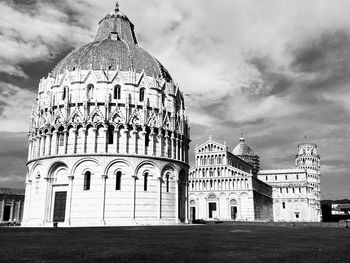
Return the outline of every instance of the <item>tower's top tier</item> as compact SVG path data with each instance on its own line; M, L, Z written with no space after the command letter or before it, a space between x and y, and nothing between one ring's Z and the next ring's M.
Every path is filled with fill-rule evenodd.
M304 142L306 143L302 143L298 144L298 155L301 155L306 156L304 155L313 156L318 156L317 151L317 145L314 143L310 143Z
M76 49L71 52L59 62L52 72L54 76L62 73L66 70L73 71L78 69L83 70L109 70L132 71L139 73L143 71L150 77L159 78L164 78L167 82L172 82L171 76L162 64L146 50L139 46L134 30L134 26L125 14L121 13L117 4L113 13L107 15L99 22L99 26L94 41Z

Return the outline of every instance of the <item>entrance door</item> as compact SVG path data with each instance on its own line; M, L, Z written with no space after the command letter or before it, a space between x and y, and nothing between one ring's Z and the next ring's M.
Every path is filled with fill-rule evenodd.
M53 218L53 222L64 222L65 220L66 199L67 192L65 191L61 191L63 192L55 192L54 209Z
M216 203L209 203L209 218L213 218L213 214L215 214L216 217Z
M9 205L5 205L3 215L3 221L8 221L10 220L11 206Z
M231 219L234 220L237 218L237 207L235 206L231 206Z
M190 219L193 221L191 222L195 221L196 217L195 219L196 212L196 208L194 207L190 207Z

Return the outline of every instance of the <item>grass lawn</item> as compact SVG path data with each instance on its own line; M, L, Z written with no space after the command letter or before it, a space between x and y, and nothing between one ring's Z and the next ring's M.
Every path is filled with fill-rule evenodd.
M300 226L268 226L248 224L222 224L216 225L159 226L86 228L26 228L4 227L0 228L0 262L106 262L238 262L350 262L350 229Z

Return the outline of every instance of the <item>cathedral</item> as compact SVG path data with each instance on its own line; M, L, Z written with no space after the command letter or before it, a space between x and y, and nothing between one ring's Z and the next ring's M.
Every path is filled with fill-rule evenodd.
M195 166L189 171L189 217L192 222L197 219L235 221L254 221L317 222L321 221L320 198L320 157L317 152L317 145L312 143L299 143L295 163L295 168L289 169L260 170L260 158L246 143L242 135L239 144L230 152L225 144L217 143L211 139L195 148Z
M22 226L89 226L151 224L174 224L187 221L187 199L189 132L189 126L182 93L164 66L153 56L138 44L138 40L133 25L126 15L121 12L117 3L114 11L101 20L94 40L74 50L64 57L48 75L40 81L37 98L30 117L29 143L24 210Z

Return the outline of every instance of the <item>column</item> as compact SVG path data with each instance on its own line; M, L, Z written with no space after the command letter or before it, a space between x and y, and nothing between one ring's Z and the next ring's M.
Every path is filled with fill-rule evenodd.
M85 127L83 128L82 129L83 143L82 148L82 152L85 153L86 153L86 138L87 140L86 135L87 137L86 133L86 129Z
M97 151L97 130L96 128L92 128L93 136L93 153L96 153Z
M45 199L44 214L43 223L45 224L50 222L51 205L52 191L51 182L53 179L54 178L47 177L43 178L46 180L46 190Z
M158 177L158 183L159 181L158 190L158 213L157 217L159 221L161 218L161 214L162 210L161 212L162 198L162 177Z
M131 140L130 145L130 147L129 152L133 154L137 154L137 131L136 126L134 126L132 132L131 130L130 142Z
M173 159L177 158L176 157L176 143L174 135L174 132L172 132L170 140L171 140L172 147L171 152L171 156L169 156Z
M72 153L75 154L77 153L77 129L75 128L72 129L73 139L73 148Z
M186 181L185 188L185 223L188 223L188 186L189 186L187 182Z
M114 139L115 149L115 153L119 153L120 149L120 143L119 139L120 140L119 136L120 136L119 130L119 126L115 129L114 134Z
M39 135L35 137L36 139L36 156L34 157L40 157L40 143L41 145L40 137L41 139L40 135Z
M47 155L51 155L51 151L52 139L52 133L48 133L47 136L47 141L48 139L47 145L48 143L47 150Z
M151 131L149 136L150 138L148 150L148 154L153 156L155 155L154 148L154 134L155 136L153 128L151 128Z
M139 133L140 135L140 137L137 144L137 149L139 154L146 155L147 153L147 151L145 143L146 131L146 127L143 127L143 130Z
M29 146L27 160L29 160L33 157L32 156L33 141L30 137L29 142ZM0 218L0 223L2 219L3 218Z
M128 153L128 132L129 132L127 128L125 128L123 129L124 137L124 144L125 142L124 146L124 150L123 148L124 153Z
M66 128L63 132L64 136L64 152L62 153L67 154L68 139L68 131Z
M175 180L175 203L176 201L175 206L175 217L176 223L179 223L180 219L179 221L179 180Z
M181 138L179 140L178 150L179 148L179 160L182 161L183 161L183 142Z
M10 215L9 222L12 222L13 220L14 206L14 200L12 200L11 203Z
M5 205L5 200L4 198L1 202L0 218L0 222L4 221L3 220L3 216Z
M136 177L135 175L131 177L134 179L133 185L132 198L131 217L131 219L134 220L135 218L136 202L136 180L138 179L137 176Z
M40 142L41 143L40 147L41 153L40 151L40 156L45 156L45 145L46 141L45 143L46 136L43 134L39 137L41 137Z
M165 132L164 141L165 139L165 144L164 155L165 157L169 157L169 137L167 129Z
M58 131L56 130L54 130L53 135L53 143L52 141L53 145L52 152L53 155L57 155L58 151Z
M108 148L107 133L108 129L105 127L104 126L101 130L101 131L103 134L103 140L102 138L103 144L103 149L102 153L107 153L108 151L107 146Z
M101 214L100 223L104 225L105 225L105 203L106 187L106 179L108 178L107 175L102 175L102 185L101 202Z
M31 191L31 186L32 180L27 180L25 184L26 184L25 197L26 197L24 201L23 219L22 222L23 225L27 223L28 220L29 222L30 209ZM2 218L1 219L2 221Z
M72 225L71 224L71 214L72 198L73 186L74 176L69 175L71 176L67 177L69 178L69 184L67 194L67 199L66 212L67 210L65 221L68 226Z
M161 129L159 129L157 137L158 145L157 144L158 152L158 156L163 156L162 153L162 136Z
M20 215L21 207L21 200L19 200L17 204L17 212L16 221L19 222L21 221Z
M179 140L176 136L175 141L176 145L175 148L175 152L176 158L174 159L179 160Z

